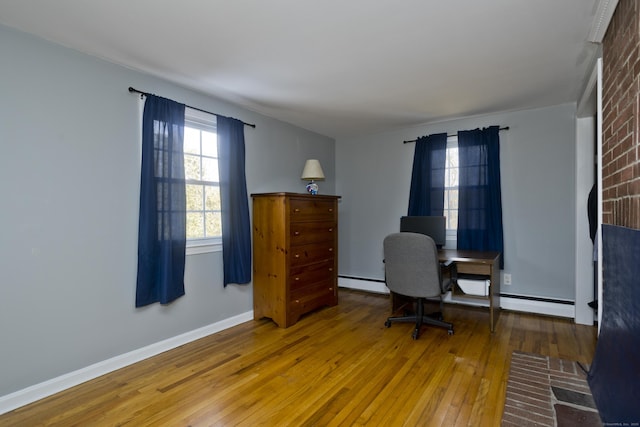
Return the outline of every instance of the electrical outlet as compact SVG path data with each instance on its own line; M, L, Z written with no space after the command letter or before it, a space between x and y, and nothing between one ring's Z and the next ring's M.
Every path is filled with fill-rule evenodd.
M511 274L507 273L505 273L503 278L504 284L505 285L511 285L512 281L512 279Z

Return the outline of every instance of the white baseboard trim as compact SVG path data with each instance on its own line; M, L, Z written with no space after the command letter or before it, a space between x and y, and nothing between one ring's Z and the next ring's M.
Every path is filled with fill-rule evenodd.
M502 309L568 318L575 319L575 308L573 304L565 304L557 302L547 301L540 301L532 297L515 298L502 296L500 299L500 306ZM385 284L374 279L346 277L339 277L338 279L340 287L379 293L389 294L389 291ZM488 306L488 302L478 301L477 303L466 301L457 301L449 294L445 295L444 301L448 303L455 303L478 306Z
M338 276L338 286L340 287L377 293L389 294L389 290L386 286L385 283L375 279L353 278L342 277Z
M106 374L185 344L237 325L253 319L253 312L249 311L195 330L191 331L97 363L26 388L4 396L0 396L0 415L72 387Z
M506 297L502 296L500 299L501 308L514 311L527 312L538 314L575 319L575 307L573 303L569 304L557 303L553 302L532 300Z

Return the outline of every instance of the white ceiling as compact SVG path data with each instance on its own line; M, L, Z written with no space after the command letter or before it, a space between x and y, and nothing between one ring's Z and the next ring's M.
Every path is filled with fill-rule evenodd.
M602 0L180 0L121 0L99 1L75 0L0 0L0 23L104 59L171 80L179 84L239 104L252 110L334 138L353 136L451 118L577 102L598 48L586 39L597 24L597 10ZM154 87L139 87L142 91L154 92Z

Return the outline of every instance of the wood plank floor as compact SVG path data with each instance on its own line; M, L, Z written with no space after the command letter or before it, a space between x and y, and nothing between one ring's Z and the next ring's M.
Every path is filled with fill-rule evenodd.
M502 312L494 334L489 333L487 310L446 305L444 316L455 324L455 335L449 336L444 329L425 327L417 342L411 339L412 324L394 324L388 329L383 326L390 308L389 297L340 289L340 305L309 314L289 329L279 329L268 319L248 322L114 372L1 416L0 426L156 426L348 426L361 425L386 426L498 426L502 415L511 351L517 350L590 363L595 349L595 327L576 325L569 320L510 312Z

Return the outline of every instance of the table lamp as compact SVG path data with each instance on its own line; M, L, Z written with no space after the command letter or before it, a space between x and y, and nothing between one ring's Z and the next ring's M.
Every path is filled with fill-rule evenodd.
M315 159L307 159L301 177L302 180L310 180L306 187L306 191L310 194L315 196L318 192L318 186L313 180L320 180L325 178L322 168L319 161Z

